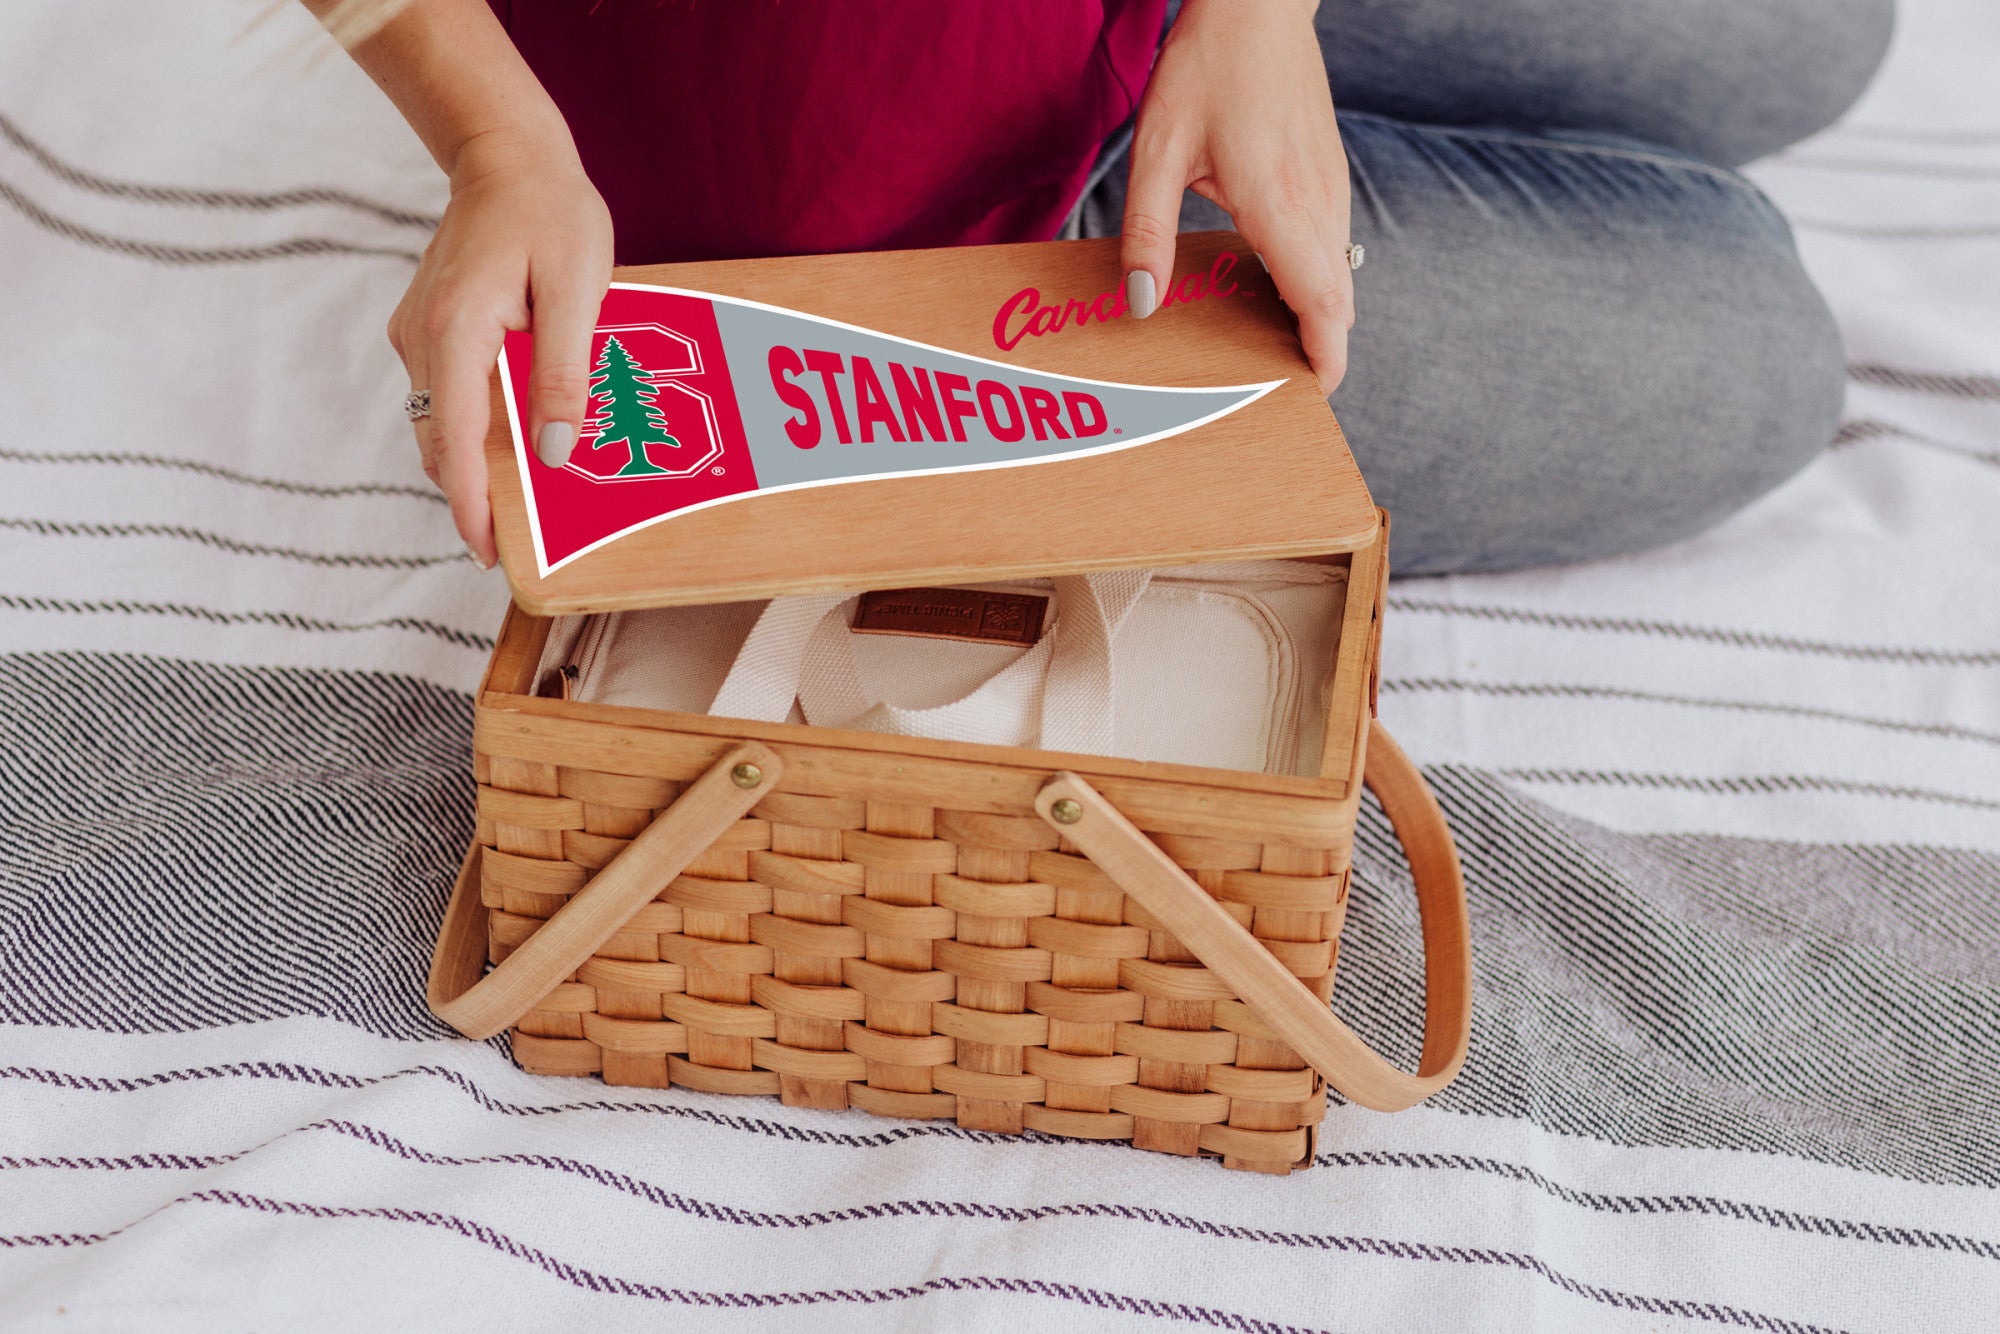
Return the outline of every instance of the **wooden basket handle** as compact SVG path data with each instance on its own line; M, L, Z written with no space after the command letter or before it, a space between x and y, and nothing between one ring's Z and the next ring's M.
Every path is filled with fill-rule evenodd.
M740 819L776 784L784 768L777 753L757 743L744 743L726 753L517 949L485 975L487 910L479 894L480 849L476 841L461 871L441 926L428 979L426 1000L432 1012L469 1038L483 1040L506 1029L567 978L695 858Z
M1346 1099L1378 1111L1401 1111L1446 1086L1463 1066L1469 1043L1471 978L1467 908L1458 860L1444 815L1417 769L1378 722L1371 722L1364 781L1376 794L1406 851L1418 896L1425 953L1426 1001L1425 1038L1417 1072L1404 1072L1378 1055L1205 891L1083 779L1072 773L1057 774L1040 790L1036 810L1169 931ZM1076 803L1056 812L1057 802Z

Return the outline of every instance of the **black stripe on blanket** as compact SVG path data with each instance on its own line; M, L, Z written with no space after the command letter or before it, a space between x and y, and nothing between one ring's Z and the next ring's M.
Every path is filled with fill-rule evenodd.
M372 200L345 190L316 187L267 192L169 186L117 180L94 173L67 162L28 135L10 118L0 113L0 138L4 138L55 178L72 187L128 201L169 206L259 211L320 205L339 207L369 214L391 224L434 230L440 218Z
M1808 774L1768 774L1721 776L1623 771L1534 768L1503 768L1495 772L1524 783L1581 786L1598 786L1693 792L1705 795L1758 796L1811 793L1938 804L1977 812L2000 812L2000 799L1905 785L1879 783Z
M1860 644L1808 639L1735 628L1665 621L1636 617L1588 615L1527 608L1455 603L1391 593L1387 604L1394 611L1586 632L1659 637L1739 649L1790 653L1857 661L1932 667L2000 667L2000 650L1966 650L1917 646Z
M399 677L353 673L228 669L116 655L62 654L0 657L0 801L0 1019L121 1031L179 1031L284 1015L323 1014L383 1034L417 1038L446 1032L425 1011L421 996L429 940L472 821L468 704L462 695Z
M194 1204L222 1205L264 1214L322 1220L366 1220L418 1225L471 1241L592 1293L632 1297L670 1305L740 1309L794 1308L908 1301L939 1293L981 1292L1055 1299L1106 1311L1253 1334L1328 1334L1296 1326L1180 1301L1122 1294L1055 1280L977 1275L934 1277L918 1284L881 1288L727 1292L684 1288L623 1278L568 1262L474 1219L427 1209L333 1205L279 1199L226 1189L204 1189L178 1197L152 1212ZM1312 1238L1317 1250L1446 1266L1509 1269L1536 1276L1561 1291L1617 1309L1786 1334L1839 1334L1827 1327L1789 1320L1719 1303L1636 1294L1576 1280L1531 1254L1491 1248L1452 1246L1375 1237L1317 1234ZM122 1233L123 1227L104 1232L0 1235L0 1249L69 1248L96 1245Z
M215 626L267 626L304 633L329 633L342 634L392 630L428 635L461 648L489 651L494 647L493 638L420 618L391 617L359 622L339 622L302 616L290 611L229 610L179 603L58 599L0 593L0 609L26 613L144 617L164 617L196 621Z
M455 563L465 558L462 554L436 555L383 555L375 552L345 553L322 553L241 541L223 534L177 525L153 523L97 523L0 516L0 531L15 531L46 538L81 538L106 539L159 538L194 543L234 555L277 558L332 568L417 569Z
M249 474L198 460L140 453L97 451L61 452L39 452L0 448L0 462L14 463L151 468L205 477L225 482L311 498L386 497L413 499L440 506L449 505L446 497L437 487L387 483L358 483L330 485Z
M34 225L63 238L85 246L163 264L180 265L257 262L266 260L333 255L394 258L416 264L422 259L418 250L362 244L323 237L301 236L259 245L215 246L203 247L153 242L114 235L59 216L39 204L4 180L0 180L0 200Z
M1145 1206L1110 1202L994 1203L961 1197L889 1199L804 1213L775 1212L701 1199L587 1160L536 1151L462 1155L426 1150L371 1124L329 1117L291 1129L250 1148L225 1153L149 1152L114 1155L0 1155L0 1169L87 1172L199 1171L238 1162L294 1135L335 1134L370 1146L404 1162L443 1167L506 1166L549 1173L603 1187L665 1211L735 1226L782 1230L809 1229L890 1218L955 1218L1017 1223L1080 1218L1113 1220L1268 1246L1326 1250L1333 1240L1325 1234L1247 1226ZM1646 1217L1691 1216L1732 1220L1780 1231L1903 1248L1950 1252L2000 1262L2000 1243L1973 1236L1804 1213L1707 1195L1632 1195L1585 1191L1558 1182L1523 1164L1459 1154L1377 1152L1322 1152L1314 1161L1325 1166L1410 1172L1454 1172L1498 1178L1528 1187L1551 1199L1596 1213ZM336 1083L328 1073L272 1064L235 1070L260 1078L299 1077L320 1087L358 1087L406 1075L454 1076L463 1087L476 1088L464 1075L438 1067L417 1067L392 1075ZM132 1087L136 1081L93 1080L0 1066L0 1076L68 1088ZM920 1135L988 1143L1015 1138L933 1122L910 1128ZM801 1128L745 1118L727 1118L733 1128L796 1141ZM149 1086L185 1080L228 1077L215 1069L154 1076ZM660 1111L660 1104L599 1104L591 1110ZM1069 1142L1071 1147L1124 1153L1124 1146L1102 1141ZM515 1115L551 1111L501 1103L482 1094L487 1108L506 1107ZM818 1141L870 1148L874 1137L844 1136ZM1032 1132L1019 1138L1038 1144L1052 1141Z
M1848 377L1855 382L1905 391L1957 398L2000 400L2000 376L1985 374L1949 374L1874 363L1853 363L1847 367Z
M2000 466L2000 450L1987 450L1963 445L1911 430L1883 420L1871 418L1858 418L1844 421L1838 429L1834 442L1836 448L1879 439L1890 439L1911 442L1987 465Z
M1623 834L1550 809L1477 772L1440 765L1427 771L1453 824L1473 906L1477 1000L1468 1074L1433 1103L1454 1110L1525 1118L1553 1130L1617 1142L1778 1152L1924 1180L2000 1184L2000 1126L1984 1111L2000 1082L2000 856L1947 849L1799 844L1712 836ZM1415 901L1388 829L1365 810L1357 829L1355 897L1344 936L1335 1005L1406 1064L1415 1061L1422 1003Z
M1552 811L1488 775L1447 766L1430 771L1459 838L1473 905L1478 982L1473 1061L1436 1104L1626 1144L1734 1148L1790 1154L1924 1180L2000 1185L2000 1125L1986 1111L2000 1068L2000 857L1941 849L1797 845L1729 838L1622 835ZM0 657L0 915L0 1021L131 1031L181 1030L291 1014L327 1015L390 1037L440 1036L419 995L431 936L471 821L466 699L434 686L388 675L233 668L110 655L56 654ZM1387 826L1371 803L1363 809L1337 1009L1401 1060L1415 1055L1422 995L1415 904Z
M1967 742L2000 747L2000 734L1952 724L1914 722L1801 705L1711 698L1582 683L1497 682L1449 678L1410 678L1382 678L1379 689L1385 693L1463 693L1495 698L1533 699L1654 704L1722 712L1770 716L1851 726L1895 734Z

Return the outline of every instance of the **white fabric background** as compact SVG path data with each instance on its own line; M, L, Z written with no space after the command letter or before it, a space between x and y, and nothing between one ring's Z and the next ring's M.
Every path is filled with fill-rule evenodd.
M1185 1321L1234 1329L1661 1330L1702 1324L1936 1332L1990 1328L2000 1289L2000 1212L1989 1189L1925 1184L1768 1153L1624 1147L1507 1118L1336 1110L1321 1149L1382 1156L1276 1181L1104 1146L998 1143L747 1100L533 1079L482 1044L391 1040L333 1020L296 1018L138 1036L25 1023L0 1027L0 1325L23 1330L637 1327L1125 1330ZM380 332L428 232L389 213L436 214L442 182L388 105L287 6L246 37L264 0L162 6L100 0L14 0L0 18L0 320L0 647L140 653L229 664L398 672L469 691L505 600L499 578L474 571L421 477L397 406L406 384ZM1382 713L1417 757L1505 774L1548 803L1619 830L2000 850L2000 84L2000 10L1974 0L1912 0L1884 76L1846 124L1752 172L1799 221L1802 249L1841 318L1855 367L1844 443L1800 477L1716 531L1669 551L1579 569L1398 585L1391 599ZM251 194L332 189L358 199L177 201L134 196L131 182Z

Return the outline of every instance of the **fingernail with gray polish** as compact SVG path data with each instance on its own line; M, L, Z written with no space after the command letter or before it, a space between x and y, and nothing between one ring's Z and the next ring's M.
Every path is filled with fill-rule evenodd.
M1127 274L1125 286L1126 300L1135 318L1144 319L1153 314L1157 306L1156 282L1149 271L1137 270Z
M468 559L483 571L492 568L492 562L481 557L471 544L467 543L464 548Z
M576 428L568 422L549 422L544 425L539 435L536 452L542 463L550 468L561 468L568 462L576 439Z

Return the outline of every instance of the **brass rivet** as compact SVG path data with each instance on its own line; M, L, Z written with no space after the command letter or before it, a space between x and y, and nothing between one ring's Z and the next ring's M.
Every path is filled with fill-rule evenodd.
M1051 803L1050 816L1056 823L1068 825L1077 823L1083 816L1083 808L1079 802L1073 799L1063 798Z
M732 779L738 787L748 789L757 786L763 779L762 769L754 764L746 762L735 765L731 773Z

